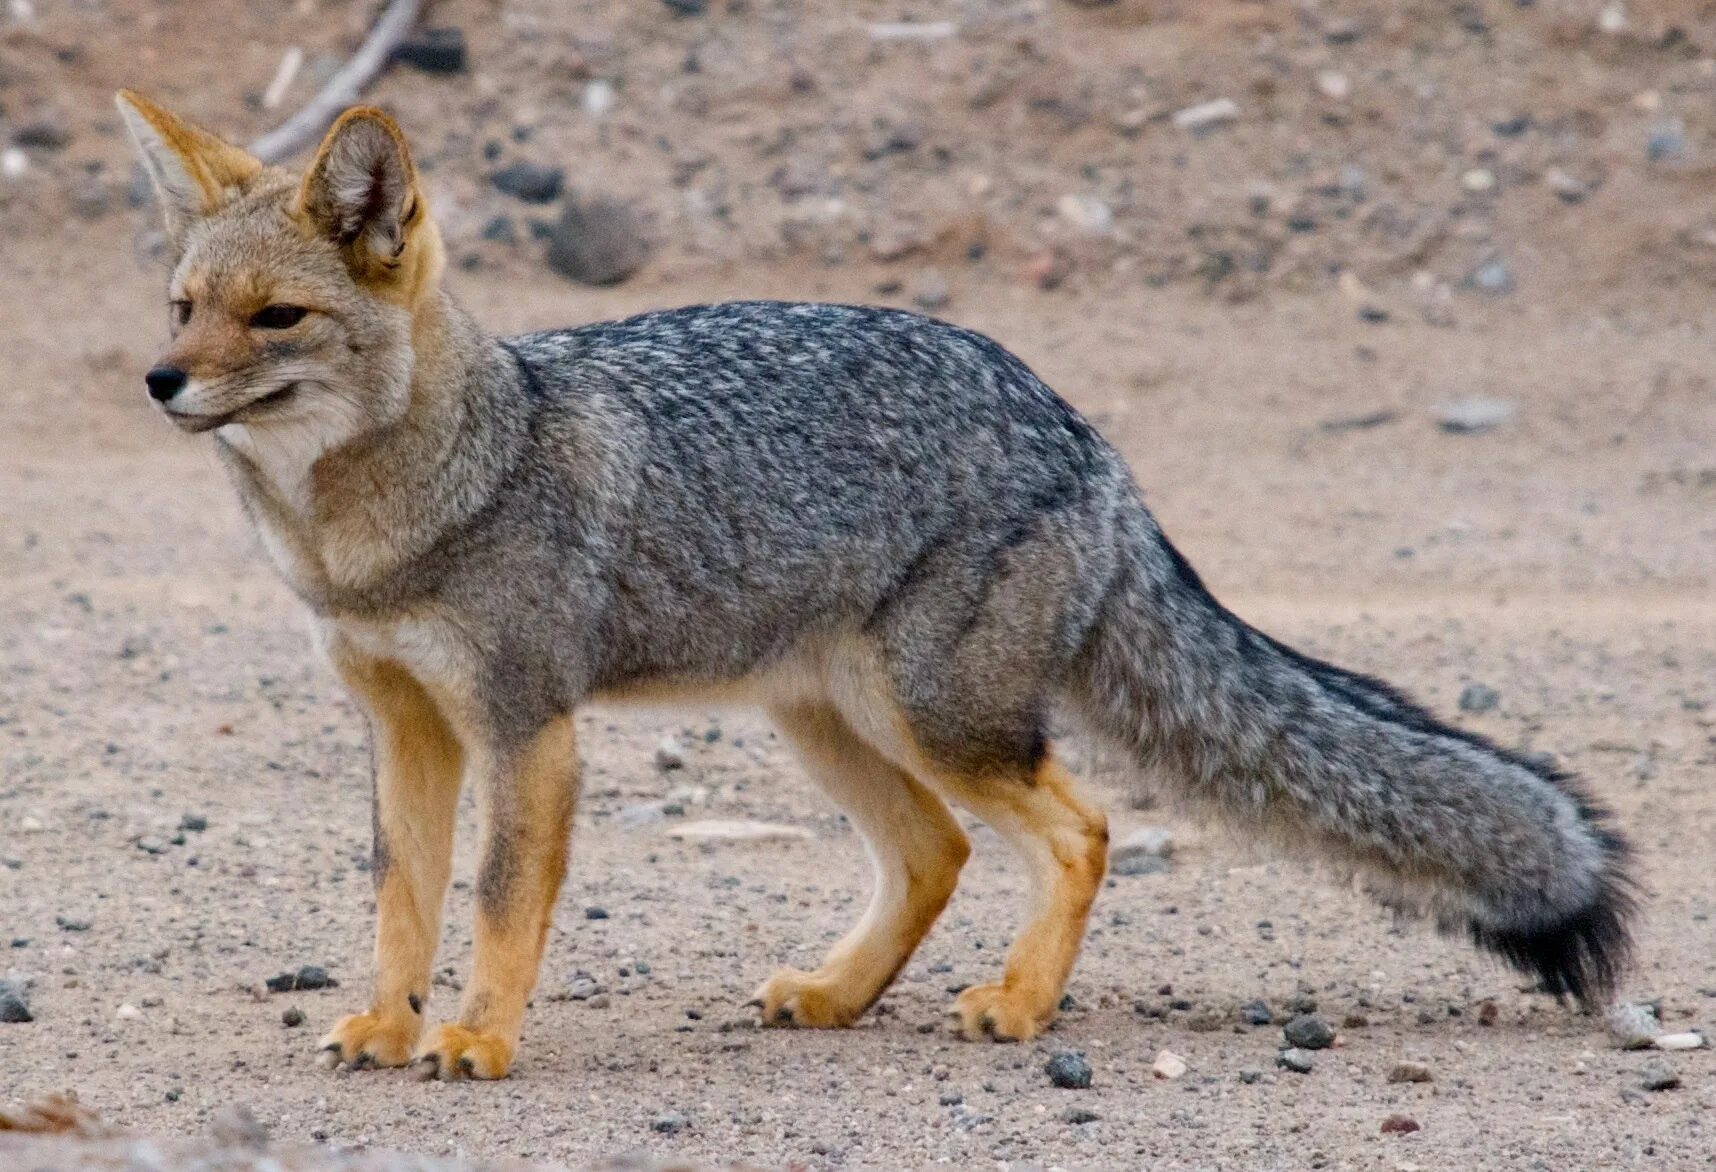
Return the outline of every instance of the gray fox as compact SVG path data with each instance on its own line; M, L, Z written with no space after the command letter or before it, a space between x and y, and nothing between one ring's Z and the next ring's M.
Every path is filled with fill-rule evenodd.
M970 1039L1029 1040L1052 1022L1107 863L1107 823L1059 762L1046 729L1067 711L1198 810L1364 876L1388 903L1425 912L1563 994L1591 1003L1609 994L1626 961L1634 901L1623 840L1572 778L1439 721L1389 686L1301 655L1220 606L1161 532L1118 454L1020 361L986 336L905 312L838 305L755 302L694 307L507 339L488 337L442 288L443 248L402 134L383 112L353 108L334 125L302 178L271 167L129 92L118 103L161 198L174 261L169 290L172 342L145 382L162 415L185 432L208 432L272 561L315 618L323 651L372 722L377 936L373 1001L323 1040L328 1064L404 1066L442 1077L502 1077L511 1066L566 861L578 780L572 714L587 699L711 699L761 706L865 839L877 872L869 910L814 971L777 971L756 993L767 1024L849 1026L889 985L949 900L969 848L949 802L993 826L1023 857L1038 898L997 979L964 989L951 1010ZM473 969L456 1022L424 1030L460 784L469 779L483 815Z

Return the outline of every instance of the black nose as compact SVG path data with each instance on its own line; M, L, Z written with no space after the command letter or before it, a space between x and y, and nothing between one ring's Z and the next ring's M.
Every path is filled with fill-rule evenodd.
M177 368L162 366L151 369L146 375L145 379L150 397L159 402L167 402L183 389L187 381L187 373Z

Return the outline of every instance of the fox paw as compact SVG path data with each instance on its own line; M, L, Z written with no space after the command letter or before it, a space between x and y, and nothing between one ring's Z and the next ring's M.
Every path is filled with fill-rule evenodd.
M960 993L949 1013L954 1031L971 1041L1021 1042L1030 1040L1047 1028L1054 1016L1054 1001L1050 1001L1047 1011L1041 1008L1041 997L1026 997L1017 989L999 982L969 987Z
M854 1001L848 985L823 973L782 968L759 987L751 1004L758 1007L761 1023L767 1026L794 1026L804 1028L843 1028L851 1025L868 1009L869 1001Z
M322 1064L328 1068L342 1067L357 1069L404 1066L409 1060L421 1026L415 1018L407 1019L366 1012L341 1018L321 1042Z
M498 1036L455 1024L436 1027L418 1048L412 1060L413 1071L422 1079L458 1080L463 1078L498 1079L507 1076L513 1056L513 1044Z

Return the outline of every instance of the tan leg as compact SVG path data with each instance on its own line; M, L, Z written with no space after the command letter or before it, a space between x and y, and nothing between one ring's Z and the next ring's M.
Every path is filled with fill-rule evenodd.
M875 869L876 885L866 913L813 972L782 968L760 987L756 995L764 1023L824 1028L849 1026L884 992L925 936L951 896L970 846L943 802L860 740L833 708L807 705L774 713L780 731L795 746L813 777L852 821L863 837Z
M484 823L475 929L473 970L457 1023L438 1026L419 1045L415 1057L424 1076L498 1078L508 1073L520 1036L527 1002L535 983L553 909L566 869L577 782L572 719L568 716L551 721L515 759L484 764L481 780Z
M964 779L935 772L924 780L989 824L1017 850L1031 871L1033 905L1030 920L1009 949L1001 981L969 987L958 996L952 1011L956 1027L966 1038L1020 1041L1034 1037L1052 1022L1082 940L1088 914L1107 867L1106 815L1079 798L1075 780L1051 759L1045 759L1034 777L1015 781L1003 778Z
M423 688L396 664L336 653L334 666L370 713L375 764L374 867L378 913L373 997L369 1011L341 1019L321 1043L330 1064L346 1063L356 1067L405 1065L420 1034L450 869L455 813L462 771L462 751L453 733Z

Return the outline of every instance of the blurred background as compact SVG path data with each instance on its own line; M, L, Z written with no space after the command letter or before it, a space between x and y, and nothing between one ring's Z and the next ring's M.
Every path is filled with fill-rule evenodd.
M1677 1029L1716 1027L1716 802L1716 582L1716 7L1702 0L1246 0L826 0L433 0L365 97L395 113L410 138L449 246L449 287L497 331L569 325L668 304L759 296L892 303L983 329L1028 361L1121 447L1172 538L1240 614L1305 649L1401 683L1459 722L1583 773L1634 835L1650 904L1634 989ZM384 6L374 0L0 0L0 920L16 936L0 967L29 998L36 1022L0 1025L0 1100L70 1086L109 1118L147 1131L192 1132L238 1101L280 1139L576 1160L644 1146L690 1158L812 1166L1507 1167L1704 1166L1716 1093L1709 1049L1671 1058L1684 1086L1659 1095L1643 1064L1460 946L1390 922L1361 899L1149 811L1122 811L1118 835L1168 820L1176 849L1110 881L1061 1026L1037 1046L997 1053L935 1032L950 987L984 978L1013 925L1019 875L984 841L952 910L870 1025L843 1037L749 1033L739 1004L775 964L808 962L856 916L867 884L861 848L756 719L596 712L580 724L590 764L575 860L514 1087L446 1089L406 1102L393 1076L333 1079L311 1067L312 1037L361 998L368 945L368 802L362 722L311 653L296 606L267 570L208 450L153 418L140 379L166 335L164 240L111 96L129 86L240 144L303 107L362 42ZM1347 1040L1306 1077L1274 1070L1275 1029L1243 1009L1315 1002ZM794 826L809 839L690 847L661 835L686 813ZM259 1001L258 980L305 964L326 965L345 988ZM1055 1049L1085 1051L1097 1076L1076 1104L1041 1075ZM467 964L469 889L454 890L443 984ZM1192 1067L1171 1091L1150 1074L1162 1048ZM1387 1082L1402 1057L1431 1066L1432 1084ZM1424 1125L1407 1140L1378 1133L1395 1111Z

